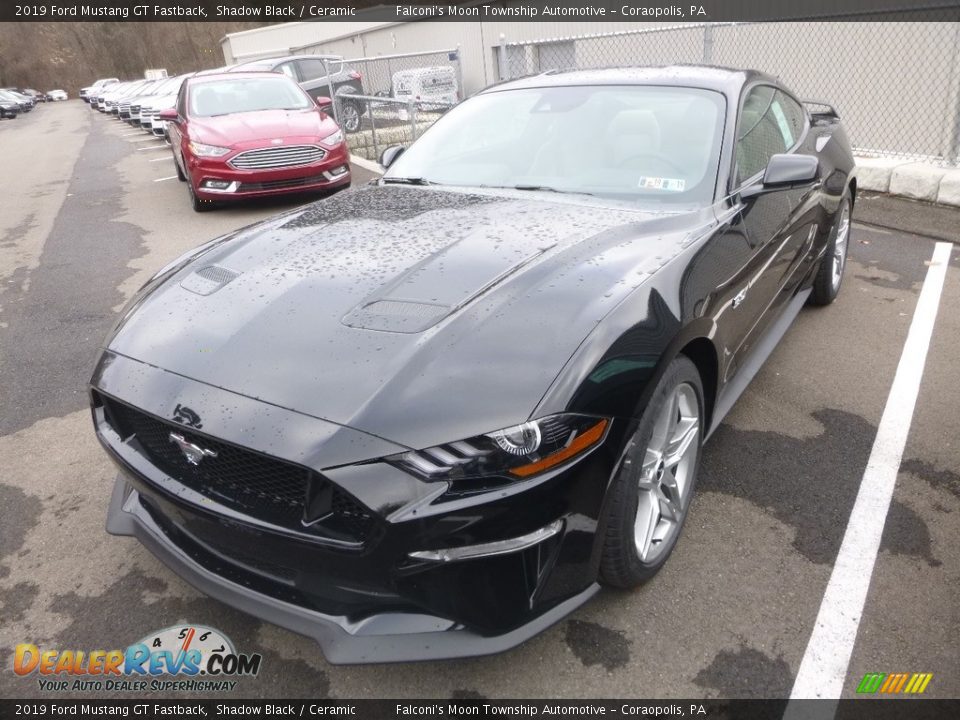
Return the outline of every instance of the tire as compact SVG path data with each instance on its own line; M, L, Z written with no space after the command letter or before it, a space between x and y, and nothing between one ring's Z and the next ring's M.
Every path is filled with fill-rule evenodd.
M194 192L192 180L187 176L186 181L192 208L194 211L199 213L206 212L214 208L214 203L202 200Z
M826 251L821 261L813 284L809 302L814 305L823 306L831 304L838 295L842 283L849 243L852 209L852 200L848 189L841 198L841 203L835 214Z
M605 534L600 567L601 581L610 586L628 589L637 587L653 577L667 561L681 532L695 489L704 429L704 409L702 382L696 366L682 354L671 362L655 389L632 434L625 441L619 464L607 496L604 517Z
M344 101L340 103L339 112L339 121L343 130L348 133L354 133L360 130L362 120L361 119L362 111L355 101Z

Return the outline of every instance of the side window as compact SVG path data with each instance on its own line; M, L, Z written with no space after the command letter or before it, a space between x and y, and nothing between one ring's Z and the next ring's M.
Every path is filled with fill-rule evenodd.
M788 143L788 148L796 144L803 132L805 125L805 113L801 105L778 89L773 107L778 123L785 135L789 134L791 139Z
M299 80L298 79L295 68L294 67L293 62L286 62L276 67L275 70L276 72L280 72L286 75L295 81Z
M303 81L308 81L323 77L327 74L322 60L318 59L303 59L297 61Z
M186 117L186 104L185 100L187 91L187 83L183 83L179 91L176 106L177 111L179 116L182 118Z
M738 185L762 171L774 154L783 153L794 144L794 138L789 132L789 126L782 107L777 101L777 91L771 86L757 86L750 90L744 102L738 125L736 152L737 163L736 180Z

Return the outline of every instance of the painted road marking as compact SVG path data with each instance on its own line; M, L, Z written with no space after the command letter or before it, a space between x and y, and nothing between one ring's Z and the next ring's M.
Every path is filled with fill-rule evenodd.
M143 151L161 149L165 149L168 147L165 143L153 146L136 148L139 151Z
M159 182L176 179L178 177L175 175L173 176L172 176L160 178L153 180L154 183Z
M133 143L138 143L156 141L156 138L152 136L148 136L135 140L129 140L126 142Z
M887 515L910 427L952 248L951 243L937 242L933 253L870 455L834 567L791 693L791 699L839 698L843 689Z
M164 157L156 158L148 160L148 162L152 163L157 162L170 161L174 159L172 155Z

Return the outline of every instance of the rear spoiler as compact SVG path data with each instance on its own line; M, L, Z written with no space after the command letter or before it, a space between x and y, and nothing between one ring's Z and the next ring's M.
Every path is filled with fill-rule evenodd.
M839 119L839 114L835 108L830 104L826 102L817 100L803 100L802 102L807 108L811 115L825 117L831 117Z

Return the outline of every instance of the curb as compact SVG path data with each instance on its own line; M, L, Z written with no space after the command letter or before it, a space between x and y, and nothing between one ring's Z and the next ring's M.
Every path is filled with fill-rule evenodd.
M381 176L384 172L384 169L377 163L359 156L351 153L350 156L350 163Z
M960 207L960 169L941 167L932 164L903 159L856 157L858 190L874 191L907 198L956 207Z

